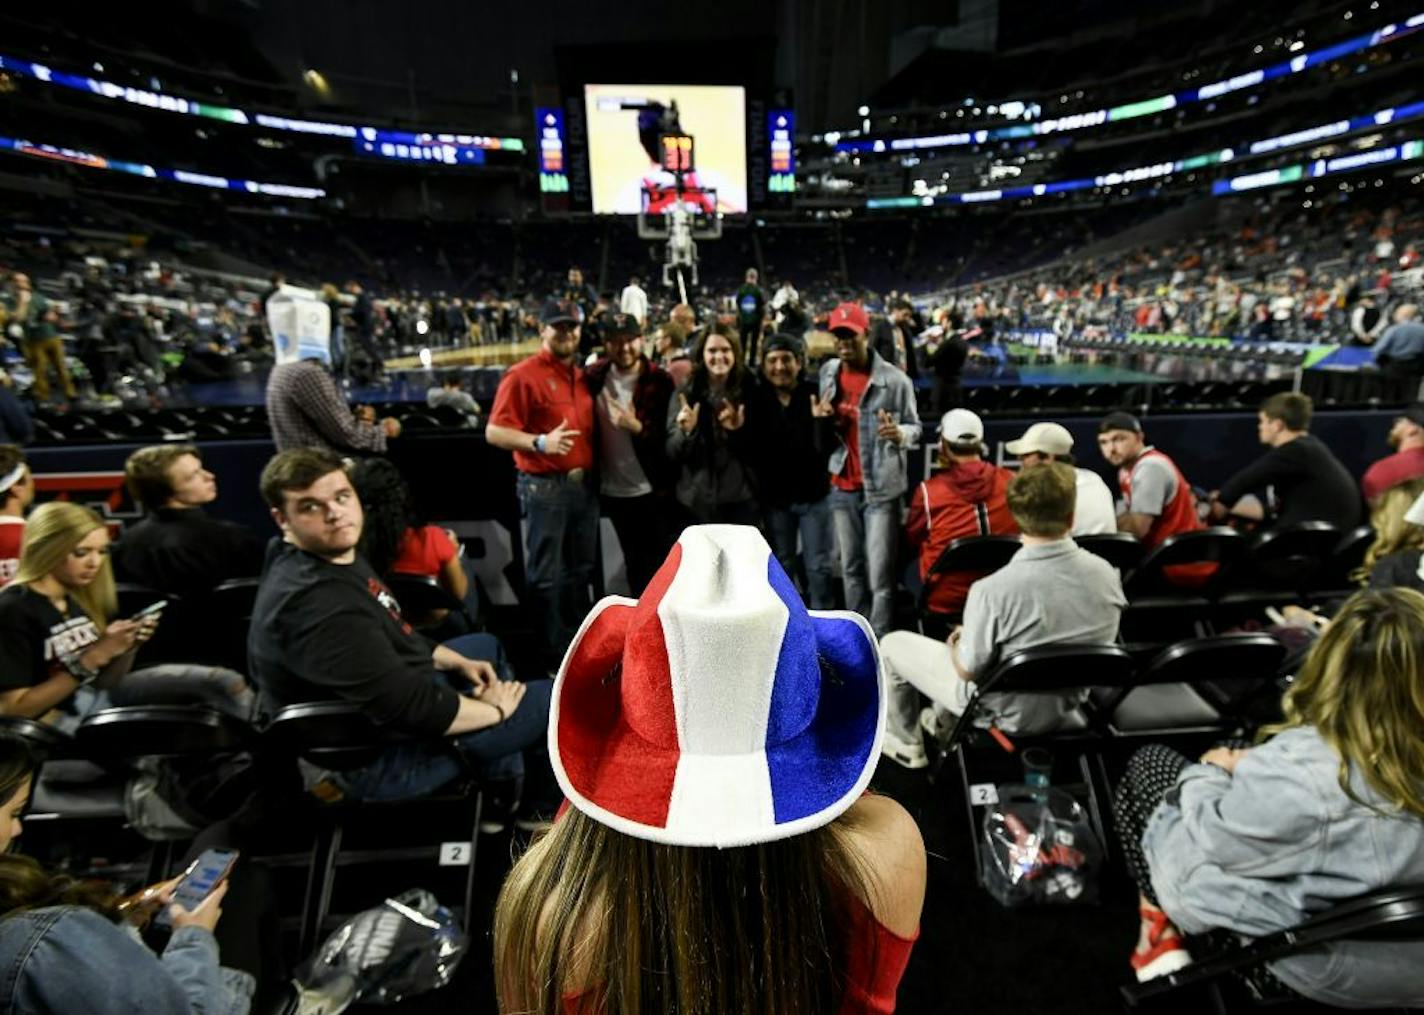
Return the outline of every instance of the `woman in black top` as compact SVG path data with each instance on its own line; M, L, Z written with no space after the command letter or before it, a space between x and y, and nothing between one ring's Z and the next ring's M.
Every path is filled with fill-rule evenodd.
M13 582L0 593L0 714L39 718L72 698L78 690L96 682L108 687L128 673L137 647L151 637L157 625L156 615L139 620L107 620L117 609L114 582L108 559L108 533L101 519L92 510L67 502L50 502L36 509L27 522L18 572Z

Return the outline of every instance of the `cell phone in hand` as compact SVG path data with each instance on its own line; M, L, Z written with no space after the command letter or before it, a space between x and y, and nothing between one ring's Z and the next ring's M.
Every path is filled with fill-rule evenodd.
M210 849L205 851L188 867L173 894L172 901L190 912L196 909L229 875L240 854L238 850ZM159 915L158 922L164 925L172 925L166 909Z
M161 613L165 609L168 604L168 599L157 601L143 608L135 613L130 619L133 620L140 620L150 616L155 616Z

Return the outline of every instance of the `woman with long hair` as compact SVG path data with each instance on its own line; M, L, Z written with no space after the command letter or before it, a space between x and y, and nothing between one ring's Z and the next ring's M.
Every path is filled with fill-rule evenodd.
M108 557L109 535L100 517L89 509L69 502L51 502L36 508L26 524L18 570L12 582L0 593L0 713L38 719L95 682L111 685L130 670L136 648L153 635L158 618L109 621L118 608L113 576Z
M755 380L745 365L740 340L728 327L709 329L695 345L691 375L669 402L667 452L670 459L682 467L675 494L696 523L757 524L760 518L754 475L755 439L747 418L747 404Z
M385 459L371 458L359 462L352 471L352 482L361 502L365 517L360 550L377 574L385 577L395 573L432 578L455 599L464 601L471 589L456 542L444 528L427 524L419 511L411 489L396 467ZM440 624L450 613L440 608L426 616L409 618L416 626L424 628Z
M1421 557L1424 552L1424 525L1410 517L1410 509L1424 494L1424 478L1416 478L1387 489L1379 496L1372 509L1370 523L1377 535L1367 550L1361 567L1351 577L1360 584L1375 588L1402 586L1424 592L1424 577L1419 576Z
M228 887L225 881L192 911L171 903L168 912L174 931L160 957L141 944L129 921L145 921L154 906L170 902L175 882L159 886L144 897L152 901L130 908L106 885L51 873L31 858L7 852L0 856L0 962L8 972L0 984L0 1010L55 1015L141 1011L158 1015L183 1015L195 1011L239 1015L248 1011L254 983L249 975L220 967L218 946L213 936ZM0 851L8 850L22 833L22 818L34 784L37 763L22 741L0 736Z
M207 704L243 718L250 714L255 697L242 675L224 668L176 663L131 672L137 650L157 630L158 614L116 620L117 602L106 525L93 510L68 502L49 502L34 510L26 524L17 575L0 593L0 714L47 720L70 730L88 711L111 704L186 702Z
M1118 791L1115 812L1128 866L1141 891L1141 930L1132 964L1141 980L1169 973L1192 962L1181 935L1220 930L1253 938L1295 925L1334 904L1389 886L1424 883L1424 594L1408 589L1364 590L1349 598L1314 645L1284 699L1284 722L1263 730L1257 747L1214 747L1195 762L1159 744L1134 753ZM1320 1003L1346 1007L1409 1007L1420 1001L1424 942L1341 942L1270 963L1259 983L1274 992L1299 994Z
M556 774L571 806L515 865L501 891L495 914L495 966L503 1012L719 1015L726 1012L831 1013L890 1012L915 937L925 888L925 848L913 819L894 801L864 793L878 758L884 727L884 680L870 627L854 613L807 611L760 533L743 526L690 526L639 601L608 597L587 618L556 679L549 741Z

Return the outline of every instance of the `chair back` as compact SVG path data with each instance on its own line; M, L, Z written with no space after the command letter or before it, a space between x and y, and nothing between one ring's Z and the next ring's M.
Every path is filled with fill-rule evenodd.
M22 741L41 763L54 758L73 757L75 752L73 737L50 725L31 719L15 716L0 716L0 736Z
M377 726L359 705L341 701L319 701L286 706L277 712L265 729L263 737L266 744L282 752L303 758L319 767L339 771L349 770L369 764L390 745L410 738Z
M1277 588L1302 589L1314 575L1329 563L1343 535L1336 527L1322 521L1309 521L1265 530L1250 540L1250 560L1253 572L1251 580Z
M1122 532L1078 535L1073 537L1076 544L1082 548L1102 558L1117 569L1126 573L1138 567L1144 558L1147 549L1133 534Z
M983 692L1017 692L1056 691L1097 686L1126 687L1131 681L1136 666L1131 655L1120 646L1107 644L1070 643L1042 646L1015 652L1000 662L979 684Z
M1362 566L1367 552L1376 537L1372 526L1362 525L1344 533L1331 551L1327 565L1317 573L1314 583L1317 588L1324 590L1354 590L1355 585L1351 577L1352 573Z
M1192 590L1200 593L1219 586L1225 577L1247 553L1247 540L1239 533L1227 527L1214 527L1175 534L1169 537L1148 553L1138 568L1128 578L1124 589L1130 601L1135 596L1182 590L1167 579L1164 569L1175 566L1203 563L1217 563L1217 571L1202 587Z
M436 579L426 575L403 573L393 573L386 578L386 585L401 605L402 612L410 616L426 615L435 610L449 610L458 612L464 609L464 604L440 585Z
M1172 684L1187 684L1223 715L1231 716L1247 700L1262 692L1276 693L1279 671L1288 653L1286 646L1270 634L1253 632L1218 635L1182 641L1165 648L1138 673L1137 684L1141 686Z
M188 705L142 705L110 708L93 713L81 722L75 734L76 745L85 756L97 760L128 760L149 757L171 757L185 755L232 753L250 748L254 733L247 724L214 709Z

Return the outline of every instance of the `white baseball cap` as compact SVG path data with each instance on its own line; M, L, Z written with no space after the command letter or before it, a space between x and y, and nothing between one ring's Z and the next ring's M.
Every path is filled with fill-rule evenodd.
M1070 453L1073 446L1073 439L1069 431L1061 425L1053 422L1039 422L1030 426L1021 438L1006 443L1004 447L1009 454L1018 455L1037 452L1042 454L1061 455Z
M978 415L966 409L955 408L945 413L940 422L940 438L950 443L959 443L982 442L984 435L983 423Z

